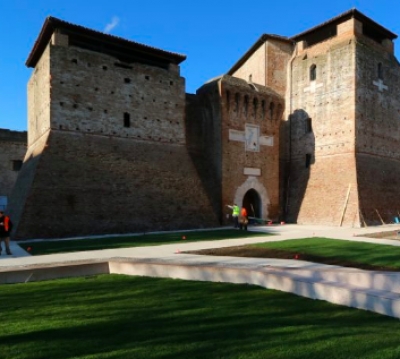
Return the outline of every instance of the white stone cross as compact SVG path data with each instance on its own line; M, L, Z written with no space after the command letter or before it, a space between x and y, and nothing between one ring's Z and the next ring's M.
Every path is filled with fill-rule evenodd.
M373 81L373 84L378 87L379 91L382 92L384 91L382 90L388 90L388 86L384 85L383 81L382 80L382 79L377 80L379 81Z
M233 141L244 142L245 144L245 150L253 152L259 152L260 148L260 145L273 146L273 136L260 136L259 126L247 124L246 125L245 131L241 131L229 129L229 140Z
M305 88L304 91L305 92L315 93L317 88L319 88L323 86L323 84L321 83L317 84L316 81L312 81L309 87Z

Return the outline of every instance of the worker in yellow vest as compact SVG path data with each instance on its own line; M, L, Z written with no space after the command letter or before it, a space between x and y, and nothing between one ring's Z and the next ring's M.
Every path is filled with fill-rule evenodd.
M226 206L232 209L232 216L234 223L234 228L239 228L239 220L238 222L240 210L239 206L236 205L238 204L233 204L235 205L228 205Z

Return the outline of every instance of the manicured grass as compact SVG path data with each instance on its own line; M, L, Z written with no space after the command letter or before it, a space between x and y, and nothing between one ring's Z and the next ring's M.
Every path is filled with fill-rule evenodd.
M250 247L279 249L289 251L299 255L300 259L304 255L313 255L328 258L332 258L344 262L351 262L391 268L400 270L400 247L362 242L358 242L314 237L316 238L308 238L255 244Z
M93 277L66 279L53 281L1 286L3 308L0 312L0 358L15 359L60 359L145 358L184 359L193 358L300 359L343 358L383 359L400 357L400 320L372 313L299 297L287 293L269 290L255 286L109 275Z
M69 240L34 242L26 242L20 243L20 246L34 255L93 250L118 248L144 246L150 246L182 242L190 242L212 240L219 240L233 238L240 238L256 236L269 236L269 234L262 232L242 231L231 229L225 229L223 230L197 231L179 232L174 232L154 234L149 234L125 237L114 237L90 239Z

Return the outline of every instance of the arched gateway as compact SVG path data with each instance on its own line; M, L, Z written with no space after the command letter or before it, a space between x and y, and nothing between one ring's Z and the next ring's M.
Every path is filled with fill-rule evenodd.
M249 216L254 216L259 218L268 219L268 206L270 202L267 192L264 186L260 183L256 177L249 176L245 182L238 188L235 195L234 202L245 207L247 211Z
M249 189L246 193L243 199L242 206L245 207L249 216L253 216L257 218L261 218L261 204L262 202L260 197L257 191L253 189Z

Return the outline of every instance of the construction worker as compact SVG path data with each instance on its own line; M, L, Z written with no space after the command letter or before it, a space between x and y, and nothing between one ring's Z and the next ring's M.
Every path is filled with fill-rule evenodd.
M238 204L233 204L235 205L227 205L228 207L232 209L232 216L234 223L234 228L238 228L239 227L239 223L238 218L239 218L240 208L236 205Z
M248 220L247 211L245 207L242 207L240 212L239 221L239 226L240 230L244 228L246 230L247 230Z
M10 248L10 235L12 223L9 217L5 215L3 211L0 211L0 256L2 251L1 242L4 241L5 243L5 247L7 255L12 255Z

